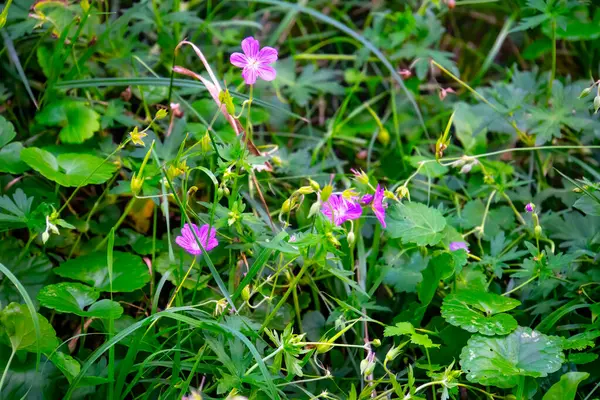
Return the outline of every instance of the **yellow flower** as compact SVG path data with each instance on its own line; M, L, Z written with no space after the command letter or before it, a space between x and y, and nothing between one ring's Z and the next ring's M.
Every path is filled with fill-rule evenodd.
M141 146L145 147L145 143L142 139L148 135L144 132L139 132L137 126L136 126L130 134L129 133L132 142L137 145L141 145Z

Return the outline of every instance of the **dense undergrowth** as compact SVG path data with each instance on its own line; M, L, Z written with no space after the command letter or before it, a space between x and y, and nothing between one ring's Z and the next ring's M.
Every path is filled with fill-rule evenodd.
M600 218L599 119L600 10L592 3L570 0L257 1L46 1L8 0L0 16L0 399L497 399L590 400L600 396L600 364L596 340L600 335Z

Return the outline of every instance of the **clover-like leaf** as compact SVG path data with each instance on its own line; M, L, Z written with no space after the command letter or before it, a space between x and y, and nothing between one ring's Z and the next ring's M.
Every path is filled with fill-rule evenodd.
M561 340L557 337L542 334L529 328L519 327L514 331L505 337L490 337L475 335L469 339L468 343L461 351L460 360L463 371L467 373L467 379L472 382L504 388L509 388L517 385L522 376L543 377L558 370L566 359L561 349Z
M38 299L41 305L63 313L70 313L84 317L111 318L119 318L123 312L123 308L116 302L106 299L95 301L100 297L100 292L96 289L79 283L69 282L63 282L44 287L38 294ZM87 310L84 309L89 306Z
M27 306L16 303L11 303L0 312L0 341L10 344L13 350L22 350L30 352L37 352L38 346L36 332L31 314ZM38 318L40 330L40 335L39 350L44 353L49 353L55 350L59 343L56 337L56 333L46 318L38 313Z
M108 292L111 288L107 263L107 258L105 252L96 252L66 261L53 271L59 276L83 282L92 286L103 292ZM141 288L149 281L150 277L147 267L140 257L127 253L115 251L113 255L112 292L131 292Z
M516 320L510 315L502 313L516 307L521 304L520 301L488 292L472 290L464 290L459 292L449 295L444 299L441 309L442 316L451 324L462 328L470 332L478 332L485 335L503 335L512 332L518 325Z
M21 150L21 159L36 171L43 175L46 178L66 187L75 187L79 185L96 184L100 184L109 180L113 175L117 168L114 164L106 162L102 159L93 155L87 154L79 154L73 153L61 154L56 157L51 153L39 148L29 148Z
M61 130L59 136L62 142L69 143L79 144L92 137L94 133L100 129L99 116L92 108L81 102L67 100L56 102L50 104L37 114L36 120L41 123L48 126L60 126Z
M403 242L415 243L420 246L431 245L435 245L441 241L443 237L442 232L446 226L446 220L442 214L437 210L420 203L409 203L405 205L398 205L392 208L389 214L387 231L392 238L401 238Z

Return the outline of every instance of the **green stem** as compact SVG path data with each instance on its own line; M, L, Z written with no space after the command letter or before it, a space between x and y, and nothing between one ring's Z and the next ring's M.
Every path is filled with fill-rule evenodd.
M276 355L283 350L283 346L280 346L273 352L267 356L262 359L263 363L268 360L272 358ZM248 375L249 374L255 369L258 367L258 363L255 363L253 366L248 369L244 375Z
M556 54L557 52L556 47L557 41L556 30L557 26L556 19L553 19L551 24L552 34L552 61L551 74L549 83L548 88L548 99L550 100L552 93L553 86L553 82L555 78L556 70Z
M0 394L2 391L3 384L7 375L8 370L13 358L16 353L17 352L13 349L5 367L2 377L0 380Z
M516 291L522 288L539 277L539 274L536 274L529 279L523 283L507 292L503 293L502 296L507 296Z

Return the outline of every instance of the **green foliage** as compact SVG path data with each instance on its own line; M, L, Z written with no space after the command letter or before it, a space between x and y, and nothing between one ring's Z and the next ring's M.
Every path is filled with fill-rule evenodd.
M39 293L37 297L42 306L64 313L71 313L82 317L111 318L118 319L123 312L122 307L117 303L107 299L97 301L100 295L99 291L84 284L63 282L63 283L45 286Z
M65 100L66 101L53 102L36 115L36 119L38 123L48 126L60 126L59 138L64 143L70 143L79 144L92 137L94 133L100 129L99 116L94 110L82 103Z
M401 238L403 242L414 243L421 246L428 245L435 245L443 239L442 232L446 225L446 221L441 213L437 210L430 208L423 204L417 203L409 203L409 204L396 206L391 210L389 215L390 221L387 230L389 234L392 238Z

